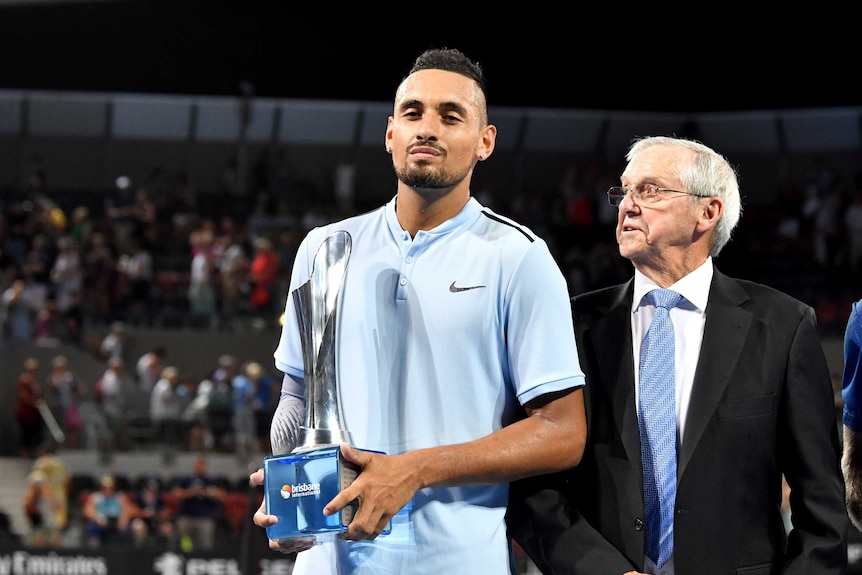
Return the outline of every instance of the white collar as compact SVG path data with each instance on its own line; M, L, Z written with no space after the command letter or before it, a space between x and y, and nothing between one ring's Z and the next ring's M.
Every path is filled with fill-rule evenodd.
M702 312L705 311L708 301L708 297L714 270L711 257L707 257L703 264L667 288L680 293L690 305ZM646 294L654 289L661 288L655 282L635 269L632 308L632 313L636 312Z

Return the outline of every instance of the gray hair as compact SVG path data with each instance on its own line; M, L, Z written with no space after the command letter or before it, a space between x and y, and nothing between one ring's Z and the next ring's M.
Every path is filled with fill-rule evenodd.
M629 163L642 151L652 146L659 145L685 149L695 153L695 160L690 163L686 162L676 167L680 180L689 192L700 197L719 197L723 204L723 212L717 223L711 238L710 255L716 257L731 238L733 231L738 223L742 210L741 200L736 170L731 165L726 158L709 147L697 141L686 139L662 136L640 138L633 143L626 155L626 159ZM692 196L691 200L694 204L700 198Z

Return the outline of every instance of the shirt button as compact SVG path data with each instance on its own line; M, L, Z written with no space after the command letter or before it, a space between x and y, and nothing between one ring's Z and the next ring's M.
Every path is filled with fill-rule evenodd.
M644 521L639 518L635 520L635 529L638 531L642 531L644 528Z
M403 277L402 277L399 282L402 286L406 285L407 281L407 279Z
M410 263L412 263L413 259L413 257L412 256L408 256L405 258L405 262L409 264Z

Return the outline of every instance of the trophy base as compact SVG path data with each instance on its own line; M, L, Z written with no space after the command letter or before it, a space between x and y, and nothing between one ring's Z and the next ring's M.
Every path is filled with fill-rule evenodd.
M358 476L359 468L342 457L339 445L275 456L264 457L264 495L266 514L278 516L278 523L267 528L267 537L278 542L293 539L313 539L318 543L334 540L339 533L343 532L352 520L359 505L358 501L353 501L335 514L327 517L323 513L323 507ZM381 535L389 533L387 528Z

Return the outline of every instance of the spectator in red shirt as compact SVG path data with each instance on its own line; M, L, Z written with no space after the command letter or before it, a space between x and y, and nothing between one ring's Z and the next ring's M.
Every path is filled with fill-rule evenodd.
M254 242L254 256L251 263L249 272L251 288L250 297L251 308L254 314L260 317L269 317L274 302L278 300L273 292L278 280L280 267L280 261L271 241L264 237L259 237Z
M42 447L44 436L44 423L38 407L43 400L42 388L38 378L39 361L31 356L24 361L24 370L18 378L17 389L16 419L19 430L19 441L21 457L34 458L38 456Z

